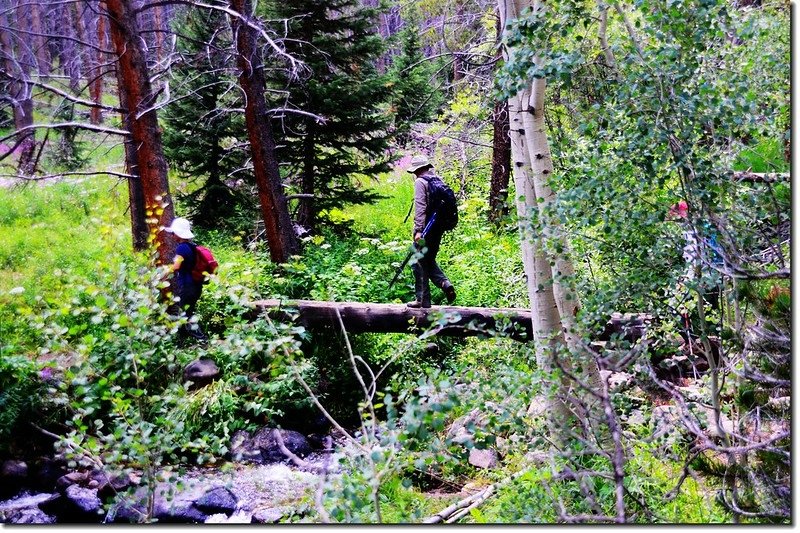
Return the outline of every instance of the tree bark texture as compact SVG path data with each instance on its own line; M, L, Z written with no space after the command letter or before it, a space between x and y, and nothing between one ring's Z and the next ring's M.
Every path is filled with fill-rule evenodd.
M157 246L159 264L169 264L174 257L175 241L171 234L160 230L170 225L175 215L168 182L167 165L163 152L156 111L150 108L155 102L147 69L138 26L129 0L104 0L109 16L109 30L118 58L120 100L125 102L130 124L131 137L135 148L137 169L144 202L145 218L148 229L148 243ZM136 231L136 222L132 220L132 232Z
M508 101L496 102L493 114L493 142L492 165L489 200L489 219L495 223L508 213L506 203L510 178L511 156L511 141L509 133Z
M253 306L258 312L267 311L273 318L284 319L290 316L292 309L299 312L299 323L310 329L324 327L339 328L336 310L340 313L346 329L350 333L377 332L411 333L423 331L437 322L443 313L453 315L446 325L437 330L437 334L462 337L496 333L524 342L532 338L530 309L435 306L428 309L412 309L403 304L388 304L349 302L333 302L302 300L284 301L275 299L254 301Z
M13 117L16 130L25 132L18 135L16 139L16 148L18 155L17 169L19 174L27 176L33 173L35 165L34 158L37 144L32 130L23 130L33 124L33 101L31 95L31 86L23 81L30 79L30 67L35 62L29 48L18 40L14 42L9 32L0 31L0 43L6 52L5 68L9 75L17 77L9 85L9 89L13 107ZM15 10L7 10L8 27L27 27L19 0L17 1Z
M93 66L90 76L90 96L92 101L98 104L102 102L104 83L104 76L103 67L105 56L99 51L94 51L94 56L92 60ZM98 47L105 48L108 39L106 28L106 18L100 15L96 22L96 40ZM93 107L90 112L90 123L97 125L102 124L103 118L102 109L98 107ZM125 104L121 104L121 107L125 108Z
M550 216L550 208L555 199L555 194L549 183L554 168L548 141L544 113L546 81L543 77L533 80L528 98L523 97L521 104L526 105L522 115L532 172L531 176L536 196L536 203L544 232L543 237L557 244L554 248L559 250L547 253L552 272L553 293L561 320L562 331L568 347L574 356L581 356L583 346L576 316L580 307L579 296L575 288L575 270L569 254L568 242L562 225L556 216ZM599 388L600 380L599 371L594 361L590 361L584 366L587 379L591 386ZM541 0L533 0L534 13L546 8ZM534 58L534 62L538 64L538 58Z
M311 121L307 121L308 127L305 138L303 142L304 156L303 167L301 171L301 192L304 196L299 201L300 204L297 215L298 223L305 228L313 232L316 225L316 207L314 199L315 187L315 181L314 168L315 164L314 127Z
M245 116L260 204L272 261L276 263L285 263L291 255L298 253L299 245L289 214L287 201L282 187L278 163L275 154L275 144L264 95L265 83L260 53L254 29L245 24L237 17L231 17L231 26L236 40L238 65L240 70L239 82L246 99ZM251 0L230 0L230 7L248 20L253 12Z
M149 233L145 213L146 212L144 194L139 173L138 157L135 143L131 137L125 137L124 142L126 169L127 173L133 177L127 179L129 198L129 210L131 221L132 246L135 251L143 251L147 249ZM121 77L121 69L116 69L120 106L123 110L128 110L127 92L124 88L124 83ZM128 111L122 111L121 116L125 129L132 132L132 119Z
M34 34L32 40L34 44L38 74L42 78L46 78L50 75L51 65L46 39L43 35L47 33L44 29L43 18L43 8L41 4L34 3L30 4L31 22L31 27Z
M495 334L508 337L521 342L528 342L534 338L530 309L436 306L426 309L412 309L403 304L394 304L359 302L339 302L304 300L288 300L269 299L253 301L251 305L254 311L250 318L255 319L265 311L272 318L279 320L289 320L296 314L299 324L311 329L330 327L339 330L337 309L349 333L406 333L417 334L437 323L443 315L449 315L447 322L436 330L437 335L462 337ZM645 337L652 316L639 314L614 314L609 319L603 331L598 334L596 341L609 341L613 336L622 337L632 342Z

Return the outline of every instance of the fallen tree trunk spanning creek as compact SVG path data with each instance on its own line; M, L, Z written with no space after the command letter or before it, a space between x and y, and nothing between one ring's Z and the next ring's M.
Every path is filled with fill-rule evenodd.
M444 335L462 337L480 335L491 336L495 334L523 342L533 340L531 314L530 309L436 306L426 309L412 309L403 304L268 299L255 301L252 305L258 313L267 311L270 317L277 320L288 320L297 312L297 322L310 330L322 327L340 328L336 312L338 310L345 328L350 333L374 332L379 333L419 333L433 326L437 335ZM614 314L597 340L608 340L613 333L622 334L628 341L642 338L648 316L632 314Z

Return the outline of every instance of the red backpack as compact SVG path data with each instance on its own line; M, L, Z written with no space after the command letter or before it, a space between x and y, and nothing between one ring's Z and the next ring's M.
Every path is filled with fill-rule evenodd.
M219 265L212 253L208 248L198 245L194 245L195 255L195 263L191 273L192 277L195 282L208 283L208 276L215 273Z

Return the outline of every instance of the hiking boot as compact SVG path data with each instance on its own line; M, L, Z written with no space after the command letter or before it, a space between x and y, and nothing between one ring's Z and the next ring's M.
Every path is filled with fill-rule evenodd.
M450 283L446 283L442 288L443 292L444 292L447 299L448 304L452 304L456 299L456 292L453 285Z
M426 303L416 300L413 301L406 304L406 306L410 308L430 308L431 306L430 302Z

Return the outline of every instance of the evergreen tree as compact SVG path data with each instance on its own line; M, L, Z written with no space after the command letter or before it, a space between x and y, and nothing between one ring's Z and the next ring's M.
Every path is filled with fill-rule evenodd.
M191 9L175 21L179 50L184 58L174 69L174 101L167 107L164 117L164 149L172 167L182 177L200 183L199 187L181 197L190 209L195 224L200 227L211 228L235 224L237 213L249 213L248 221L257 215L253 200L226 184L226 178L244 166L245 154L237 148L236 140L244 135L244 125L240 114L226 110L243 106L229 70L230 30L224 14L213 10ZM251 181L252 177L237 173L236 178L247 178Z
M273 88L286 91L286 100L279 103L287 110L274 120L279 159L285 166L289 183L302 194L297 217L299 223L309 229L315 228L321 211L350 204L373 202L379 196L362 188L358 178L369 177L388 170L389 162L386 152L389 144L391 116L388 103L392 90L389 76L380 74L375 67L376 60L384 50L383 40L375 31L377 10L363 6L359 0L300 0L292 2L275 2L268 9L270 18L287 21L288 37L284 42L287 52L303 61L309 68L308 74L299 80L293 80L287 71L276 69L270 73ZM313 114L322 119L299 113L293 111Z
M401 47L399 55L395 56L389 74L393 78L394 88L392 103L395 121L395 131L401 144L405 144L408 132L414 123L427 122L433 119L442 102L442 93L435 84L436 72L438 64L426 59L422 49L418 26L414 16L406 21L406 27L398 34Z

